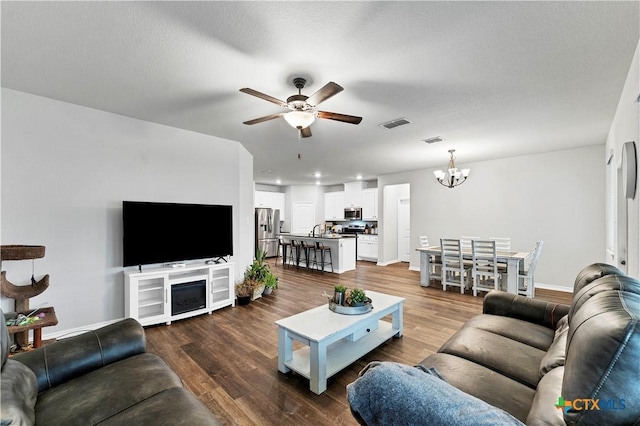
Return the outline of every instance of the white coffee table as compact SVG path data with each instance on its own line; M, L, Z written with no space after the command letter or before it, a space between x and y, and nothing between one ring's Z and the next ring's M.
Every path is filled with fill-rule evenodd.
M278 328L278 370L283 373L293 370L310 380L310 390L319 395L326 390L327 379L394 336L401 337L403 330L403 298L366 290L367 295L372 301L373 311L360 315L348 315L338 314L330 310L327 303L313 309L276 321ZM293 340L301 342L306 346L293 352ZM392 322L380 320L389 315L391 316Z

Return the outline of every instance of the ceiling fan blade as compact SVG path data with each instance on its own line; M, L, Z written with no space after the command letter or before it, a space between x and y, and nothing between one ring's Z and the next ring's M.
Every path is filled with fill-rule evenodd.
M318 111L317 116L319 118L327 119L344 122L354 124L358 124L362 121L362 117L353 116L349 115L331 112L323 111Z
M258 124L259 123L277 118L278 118L282 116L287 113L285 112L280 112L282 113L277 113L265 116L251 120L243 122L243 124L248 125Z
M305 138L307 137L311 137L312 135L311 131L310 126L305 127L307 128L300 129L300 133L301 137Z
M308 98L306 102L310 105L316 106L317 105L340 92L344 90L341 86L333 82L329 82L324 86Z
M287 107L287 106L286 102L265 94L249 88L241 88L240 91L247 94L263 99L276 104L282 107Z

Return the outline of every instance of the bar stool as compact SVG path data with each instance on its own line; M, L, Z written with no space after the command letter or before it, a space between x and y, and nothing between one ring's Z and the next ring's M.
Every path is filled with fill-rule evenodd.
M295 240L291 239L289 247L288 260L288 264L294 266L299 267L299 263L300 255L301 244L300 241Z
M276 256L275 265L277 265L278 259L280 257L280 253L282 253L282 264L284 265L287 261L287 256L290 245L291 247L291 242L281 237L278 240L278 248Z
M315 244L312 242L308 242L303 240L301 243L301 249L300 253L303 254L304 252L304 258L305 266L308 270L311 262L312 264L315 260ZM312 251L313 253L313 260L312 257ZM303 260L302 258L299 260Z
M330 247L326 247L323 243L318 241L315 248L316 254L314 258L314 263L317 269L318 266L317 257L317 252L321 253L320 254L320 271L324 272L324 268L326 263L326 255L329 254L329 260L328 264L331 265L331 272L334 272L332 260L332 255Z

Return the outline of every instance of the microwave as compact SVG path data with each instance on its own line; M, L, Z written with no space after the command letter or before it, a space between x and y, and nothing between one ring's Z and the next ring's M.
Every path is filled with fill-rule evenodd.
M345 208L344 211L344 219L347 220L361 220L362 218L362 209L359 207L352 207L350 208Z

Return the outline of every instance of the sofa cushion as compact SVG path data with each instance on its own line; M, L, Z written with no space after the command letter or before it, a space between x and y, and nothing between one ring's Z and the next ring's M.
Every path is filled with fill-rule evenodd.
M508 412L523 422L526 418L535 395L535 390L530 387L509 378L497 372L465 359L452 355L441 353L434 353L420 363L427 368L434 367L447 382L466 393L474 396L488 403Z
M624 275L612 274L599 278L585 285L578 291L574 294L569 314L570 319L580 307L590 298L599 293L611 290L620 290L640 294L640 283L637 279Z
M640 416L640 386L640 371L638 364L640 357L640 295L632 292L617 290L609 290L594 295L584 302L570 319L564 376L561 396L567 401L582 399L599 400L599 410L584 410L582 406L568 409L564 414L565 421L570 424L630 424L637 423Z
M624 275L623 272L614 266L603 263L594 263L582 269L578 274L574 283L573 295L581 290L584 286L589 284L593 281L607 275Z
M0 407L0 424L5 425L20 425L24 426L33 425L35 420L35 414L34 407L37 401L38 389L36 378L34 373L27 367L19 362L9 359L4 364L1 375L0 388L1 392Z
M405 365L387 362L377 362L368 365L357 380L347 386L347 397L354 415L362 424L399 425L449 425L453 426L478 425L522 425L522 423L509 414L487 403L452 386L440 378L437 373Z
M213 419L211 413L203 403L185 389L181 388L172 388L163 391L109 418L99 425L104 426L140 425L169 426L175 426L182 425L187 426L202 425L213 426L222 424L217 419Z
M97 424L128 409L132 406L148 399L170 388L183 388L180 379L160 358L152 354L146 353L130 357L40 392L36 409L36 423L47 424L50 419L56 419L56 424L73 425Z
M146 341L143 328L136 320L128 318L113 324L75 336L66 338L41 348L16 355L14 359L23 363L33 370L36 374L40 391L50 388L110 364L134 355L144 353Z
M564 367L560 366L551 370L540 380L534 400L529 413L526 419L527 426L558 425L565 425L563 417L563 410L556 407L560 395L562 390L562 383L564 371Z
M568 320L568 315L565 315L558 323L558 327L555 332L554 339L541 361L539 373L541 377L554 368L564 365L566 354L567 335L569 327Z
M506 337L487 331L471 327L463 327L442 346L438 352L451 354L479 364L531 387L535 388L539 380L539 366L545 352L536 348Z
M463 327L472 327L482 329L534 347L545 351L552 343L554 336L554 330L541 325L526 321L498 315L483 314L474 317L467 322Z

